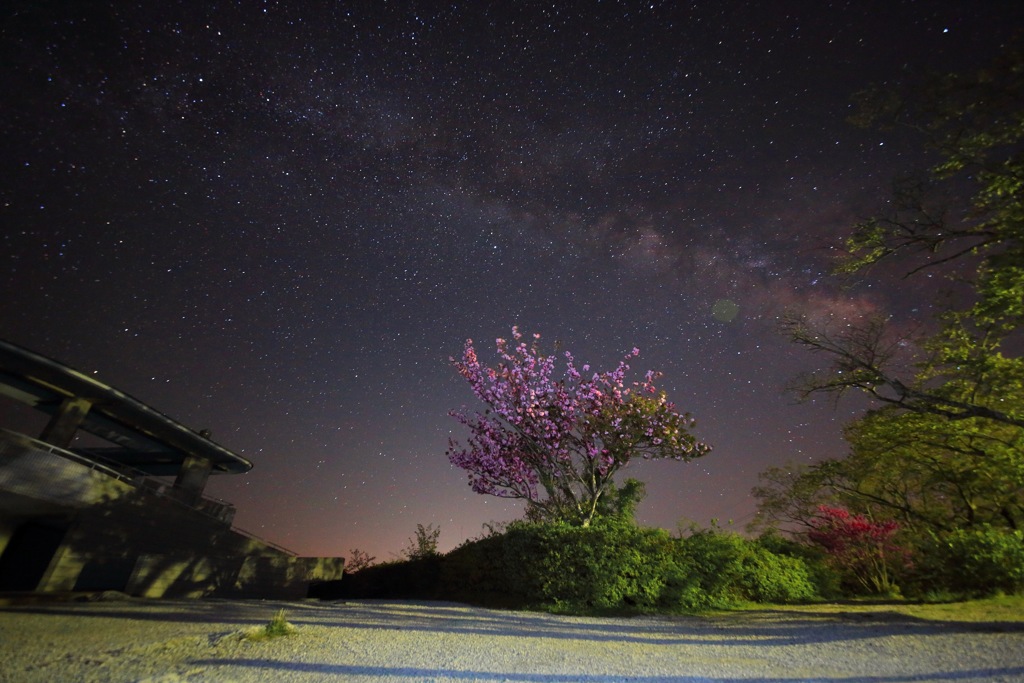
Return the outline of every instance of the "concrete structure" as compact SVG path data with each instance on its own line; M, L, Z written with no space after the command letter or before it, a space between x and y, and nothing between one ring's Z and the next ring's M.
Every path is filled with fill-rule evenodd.
M283 598L305 598L311 583L342 578L342 558L303 558L232 527L234 507L203 495L209 476L250 471L252 463L211 441L209 432L195 432L135 399L59 363L0 340L0 399L10 399L17 409L41 415L44 425L36 439L17 429L0 428L0 591L58 592L115 590L147 597L217 596Z

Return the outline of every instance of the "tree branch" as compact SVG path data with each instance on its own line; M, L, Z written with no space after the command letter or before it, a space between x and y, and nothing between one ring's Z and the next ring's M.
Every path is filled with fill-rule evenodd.
M790 316L783 319L782 329L792 342L833 358L828 371L825 375L805 375L794 389L804 400L814 393L833 393L840 395L851 389L862 390L877 400L913 412L933 414L952 420L980 418L1024 428L1024 417L974 402L949 397L930 390L911 386L885 368L893 358L900 342L886 343L884 333L884 321L875 319L860 327L852 327L841 335L833 337L822 331L811 330L803 316Z

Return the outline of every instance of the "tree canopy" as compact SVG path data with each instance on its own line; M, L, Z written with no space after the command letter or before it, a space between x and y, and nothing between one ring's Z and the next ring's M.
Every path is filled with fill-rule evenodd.
M711 449L692 435L693 419L678 410L654 384L659 375L648 371L643 380L627 384L628 362L640 354L635 347L614 370L590 374L590 366L577 367L571 353L564 352L565 374L555 377L556 356L540 353L538 334L529 345L514 327L512 343L502 338L495 341L500 362L493 369L480 363L472 340L467 340L461 360L451 360L488 410L471 414L455 411L450 413L470 430L471 435L464 446L452 439L448 455L451 462L469 473L470 486L479 493L526 500L529 518L567 521L587 526L600 513L630 516L643 488L629 481L621 490L614 487L613 476L634 458L687 460L704 455Z
M814 529L821 504L839 505L873 519L895 519L909 533L948 535L960 529L1021 529L1024 525L1024 368L1022 328L1024 321L1024 44L1017 43L988 67L974 73L935 75L905 89L877 88L861 94L858 123L909 130L937 159L915 177L897 180L890 213L863 222L853 228L839 272L866 275L879 263L901 268L905 278L944 274L960 291L945 302L931 331L916 338L894 333L888 320L881 317L828 329L795 314L784 319L783 328L793 342L827 357L827 368L802 378L796 388L803 397L823 392L839 395L852 390L866 393L879 405L846 428L850 455L801 467L774 468L765 472L754 494L760 501L761 521Z
M925 271L940 272L967 287L967 295L945 307L938 320L938 330L922 339L912 340L893 335L883 318L833 331L813 326L804 316L787 316L782 326L793 342L826 355L831 360L826 370L803 378L798 390L805 396L820 392L842 393L854 389L902 410L935 415L950 420L974 420L1024 427L1024 362L1021 358L1021 327L1024 320L1024 44L1016 44L987 68L974 73L933 76L906 90L874 89L860 94L859 124L900 128L920 137L922 145L937 155L937 162L916 176L897 181L890 213L859 223L847 241L848 256L838 268L843 273L866 272L875 264L893 261L911 278ZM919 351L909 374L896 361L911 342Z
M752 492L759 501L760 524L776 524L805 529L814 525L822 504L840 506L875 519L896 519L911 533L945 533L954 529L985 526L1014 529L1024 528L1024 435L1017 427L992 424L982 420L953 422L934 415L901 411L888 407L871 411L848 426L844 434L852 449L847 457L825 460L810 465L771 468L762 473L760 485Z

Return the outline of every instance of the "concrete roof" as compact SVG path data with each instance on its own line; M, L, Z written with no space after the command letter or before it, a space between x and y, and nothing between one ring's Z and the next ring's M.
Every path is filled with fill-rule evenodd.
M76 397L88 400L93 404L79 429L111 443L111 447L71 449L76 451L128 466L151 475L176 475L186 456L193 455L209 459L213 464L212 473L242 473L252 469L252 463L136 399L63 364L0 339L0 393L51 415L57 412L65 399Z

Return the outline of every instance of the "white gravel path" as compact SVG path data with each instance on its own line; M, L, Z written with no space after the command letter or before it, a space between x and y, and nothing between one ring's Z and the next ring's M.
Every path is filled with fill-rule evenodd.
M392 601L313 602L235 601L148 601L128 599L113 601L52 603L0 607L0 680L20 683L90 681L166 683L189 681L273 681L277 683L327 681L514 681L519 682L706 681L717 683L758 680L771 682L820 681L899 683L910 681L1024 681L1024 625L1017 623L961 624L929 622L882 612L823 615L807 611L760 611L705 617L580 618L483 609L454 604ZM255 642L242 637L243 631L265 625L281 607L299 632L291 636Z

